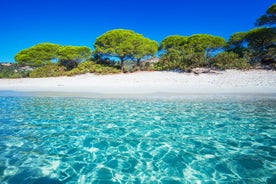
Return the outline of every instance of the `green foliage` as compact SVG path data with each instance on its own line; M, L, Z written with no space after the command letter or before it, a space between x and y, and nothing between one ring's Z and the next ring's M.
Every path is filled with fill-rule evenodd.
M95 53L97 55L106 55L119 58L121 63L121 71L124 71L124 61L128 59L135 59L139 60L143 57L147 55L153 55L157 50L157 43L146 38L142 35L130 30L116 29L117 30L112 30L105 33L96 39L96 42L94 43ZM145 45L145 47L142 46Z
M120 70L114 67L107 66L98 64L93 63L95 62L90 61L86 61L79 64L78 67L66 72L66 75L70 76L75 75L88 73L103 74L111 74L120 73Z
M256 20L255 25L258 26L268 25L272 25L276 24L276 4L271 5L268 9L267 8L266 14L262 15L261 17Z
M18 64L14 63L9 66L5 66L0 64L0 78L22 78L29 77L29 74L32 69L31 67L20 67Z
M248 44L248 48L250 57L250 63L254 65L258 63L262 63L264 59L269 59L265 57L270 47L275 47L276 39L276 28L256 28L249 31L248 32L245 38Z
M94 44L93 59L97 64L88 60L91 58L92 51L87 46L62 46L50 43L42 43L23 50L15 55L15 59L19 67L28 65L29 66L40 67L30 73L31 77L52 77L64 75L74 75L86 73L96 73L100 74L117 73L119 69L115 68L120 64L121 71L126 72L130 72L138 70L151 70L153 65L150 63L142 63L143 59L147 59L153 56L158 50L158 43L143 36L131 30L116 29L107 32L97 38ZM160 44L160 49L162 53L160 60L154 65L154 69L159 70L188 70L197 67L212 67L224 69L233 68L245 69L249 67L248 62L254 63L267 63L274 66L275 62L276 32L276 28L270 27L251 29L247 32L239 32L232 34L226 45L224 38L207 34L195 34L191 36L185 36L175 35L166 37ZM0 77L13 77L28 76L29 72L22 73L21 70L2 68L0 72ZM273 4L267 11L265 16L275 16L276 10L276 4ZM115 60L109 60L113 57L117 57L120 61L120 63ZM58 60L57 65L50 62L54 60ZM217 54L223 47L225 52ZM270 24L269 21L264 24Z
M62 46L56 44L48 43L41 43L28 48L23 50L19 52L15 55L15 61L21 66L42 66L50 62L54 59L57 59L57 53L58 49Z
M198 35L193 35L189 37L185 36L178 36L178 35L166 37L161 43L161 49L165 51L165 52L161 57L159 62L155 66L155 70L185 70L190 69L196 67L205 67L209 65L209 60L212 55L211 52L221 48L225 45L225 41L223 38L211 35L203 34L196 34Z
M223 47L225 44L225 40L221 37L205 34L196 34L189 37L187 36L183 36L175 35L166 37L165 39L161 41L160 47L161 49L166 51L169 49L183 50L183 49L187 50L191 52L205 52L205 51L209 52L209 51Z
M239 46L237 47L242 47L243 45L244 40L247 33L245 32L237 32L233 34L232 34L230 38L229 39L227 44L230 45Z
M184 48L187 45L188 41L188 36L182 36L176 35L172 35L167 37L161 41L160 48L161 50L176 49Z
M192 48L194 51L195 52L208 52L206 53L207 55L210 51L221 48L224 46L225 46L225 40L221 37L205 34L195 34L188 38L188 47Z
M61 60L74 60L78 62L79 63L87 60L90 59L92 53L90 49L91 48L89 48L85 46L63 46L58 49L58 59Z
M148 56L153 56L158 50L158 44L157 42L144 37L141 35L137 35L133 38L132 43L134 46L134 48L132 54L132 59L137 62L136 63L137 66L140 67L141 61L143 57Z
M0 78L21 78L28 77L29 75L29 70L23 69L25 68L20 67L16 64L12 64L11 66L4 66L0 64Z
M155 70L183 70L181 71L189 70L193 68L200 67L205 67L208 65L207 64L204 59L204 54L201 52L185 52L185 50L169 49L160 59L154 66L155 68Z
M248 48L252 50L254 52L260 52L264 51L270 47L271 46L275 44L276 40L276 28L256 28L249 31L248 32L245 37L245 39L248 43Z
M267 65L269 65L272 69L276 69L276 47L272 47L268 49L264 56L263 61L262 59L262 64Z
M192 36L188 38L188 47L196 53L198 54L202 53L206 62L208 66L210 66L209 61L210 57L211 59L212 52L225 46L226 43L224 39L221 37L205 34L195 34L197 35L192 35Z
M275 61L276 61L276 47L272 47L268 49L266 55L266 57L271 59Z
M49 63L47 64L42 67L40 67L34 70L30 73L30 77L33 78L51 77L56 77L65 75L65 67L63 67L53 63Z
M135 35L136 33L130 30L116 29L118 30L112 30L105 33L96 39L96 41L94 45L95 49L95 53L106 54L111 55L117 57L123 58L132 54L133 46L130 42L131 40Z
M239 55L240 57L244 57L246 54L247 50L248 50L246 46L246 42L245 38L247 34L247 32L238 32L233 34L232 34L227 43L225 49L229 52L233 52Z
M42 67L40 67L34 70L30 73L30 77L34 78L49 77L67 76L71 76L88 73L103 74L109 74L120 73L120 70L114 67L106 66L98 64L93 63L95 62L90 61L86 61L81 63L75 68L67 72L65 67L58 64L51 63L46 65Z
M275 60L273 56L273 52L276 42L276 27L260 27L262 28L257 28L250 30L247 32L242 32L234 33L230 38L225 49L229 52L233 52L237 54L242 58L247 58L243 60L249 60L251 65L254 65L259 63L266 64L273 64ZM268 25L272 25L276 23L276 4L272 4L274 5L270 6L265 15L256 20L256 25L259 26Z
M266 12L266 13L270 15L275 14L276 14L276 3L272 5L271 5Z
M257 28L250 30L247 32L234 33L230 38L228 42L226 49L228 52L232 51L237 54L241 57L249 57L251 64L261 63L264 59L267 60L272 60L270 59L269 59L267 54L268 50L272 47L275 47L276 39L276 28Z
M237 54L233 52L222 52L217 55L210 60L211 65L213 68L222 69L249 69L250 67L249 63L248 62L245 58L242 58Z
M186 69L186 65L183 63L183 57L180 51L175 49L169 49L160 59L155 65L155 69L158 70L180 70L180 69L184 70Z
M189 53L184 57L186 62L189 69L199 67L207 67L208 65L208 63L206 63L206 58L204 56L204 52L192 52L190 53Z
M0 65L0 78L14 78L15 71L17 67L5 66Z
M60 63L66 67L69 70L77 66L78 63L86 60L91 57L91 49L85 46L61 46L56 44L48 43L42 43L23 50L16 54L15 57L16 62L21 66L33 66L37 67L42 66L46 64L51 63L52 60L56 60L59 59Z
M58 58L61 65L65 66L67 70L71 70L79 65L77 64L79 63L88 60L91 56L92 52L91 52L90 48L89 48L85 46L63 46L58 49Z
M233 34L232 34L229 39L226 45L226 48L230 48L228 49L235 48L244 48L245 46L245 38L247 34L247 32L237 32Z
M119 58L121 62L121 70L124 71L124 61L131 56L134 49L134 46L131 41L135 38L136 34L134 31L128 30L119 29L115 30L112 30L105 33L96 39L96 42L94 43L95 53L96 54L106 55Z

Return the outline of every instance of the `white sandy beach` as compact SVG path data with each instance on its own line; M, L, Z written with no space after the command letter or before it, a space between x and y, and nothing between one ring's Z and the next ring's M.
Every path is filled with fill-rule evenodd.
M58 92L77 93L96 94L113 95L124 94L135 95L163 93L166 94L245 94L276 94L276 71L254 70L246 71L228 70L214 74L212 73L196 75L192 73L162 72L140 72L128 74L98 75L88 74L71 77L41 78L8 79L0 79L0 90L5 91L40 92Z

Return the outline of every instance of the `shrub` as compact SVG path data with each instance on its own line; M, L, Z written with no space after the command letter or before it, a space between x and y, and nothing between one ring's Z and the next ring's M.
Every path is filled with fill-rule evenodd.
M66 75L72 76L73 75L89 73L102 74L120 73L120 70L114 67L108 66L97 64L91 61L87 61L79 64L77 68L75 68L70 71L66 72Z
M13 78L12 76L15 74L16 68L11 66L4 66L0 65L0 78Z
M163 54L162 56L158 62L154 64L154 69L157 70L181 70L186 69L187 65L185 62L183 54L179 51L174 49L169 49L167 53Z
M242 58L237 54L233 52L222 52L215 56L216 57L211 58L210 63L212 67L219 69L249 69L250 67L250 66L247 59L246 58Z
M266 54L265 54L263 59L262 60L261 64L263 65L267 65L271 67L269 68L276 69L276 47L272 47L268 49Z
M204 52L193 52L182 50L169 49L165 54L163 54L159 61L160 62L155 63L154 68L156 70L179 70L184 71L188 70L192 68L201 67L207 67L207 63L205 58L204 56Z
M52 63L49 63L42 67L40 67L34 70L30 73L30 77L33 78L52 77L56 77L65 75L65 68L64 66L60 66L56 64Z
M79 64L78 67L71 69L73 70L67 71L65 66L61 66L57 64L51 63L44 66L36 69L34 70L30 73L30 77L34 78L45 77L50 77L67 76L71 76L88 73L103 74L120 73L120 70L116 68L108 66L101 65L99 64L94 64L96 63L90 61L86 61Z
M16 64L12 64L11 66L4 66L0 64L0 78L20 78L29 77L30 70L26 69L23 68L25 67L20 67Z

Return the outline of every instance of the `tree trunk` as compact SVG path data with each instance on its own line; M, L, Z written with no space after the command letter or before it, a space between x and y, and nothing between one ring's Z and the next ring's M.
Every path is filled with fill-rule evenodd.
M141 64L141 59L139 59L141 58L137 59L137 66L140 70Z
M120 61L121 59L121 71L123 74L124 70L124 60L121 56Z
M207 63L207 67L210 68L211 67L210 60L210 50L208 49L206 49L206 54L205 58Z

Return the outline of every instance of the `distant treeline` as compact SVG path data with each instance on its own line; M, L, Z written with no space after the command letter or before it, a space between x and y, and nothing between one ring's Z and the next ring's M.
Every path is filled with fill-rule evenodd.
M23 50L15 55L15 59L16 63L9 67L5 66L0 66L0 77L42 77L80 74L89 72L94 73L103 74L123 72L132 72L138 70L173 70L188 71L194 68L201 67L206 67L214 69L234 69L265 68L276 69L276 4L274 4L267 9L265 14L256 20L255 25L257 27L246 32L239 32L232 34L227 42L222 37L206 34L197 34L190 36L173 35L165 38L161 41L160 45L155 41L145 37L131 30L118 29L109 31L98 37L95 42L93 52L88 46L66 46L50 43L42 43ZM149 62L154 57L159 51L159 62ZM32 67L26 70L26 66Z

